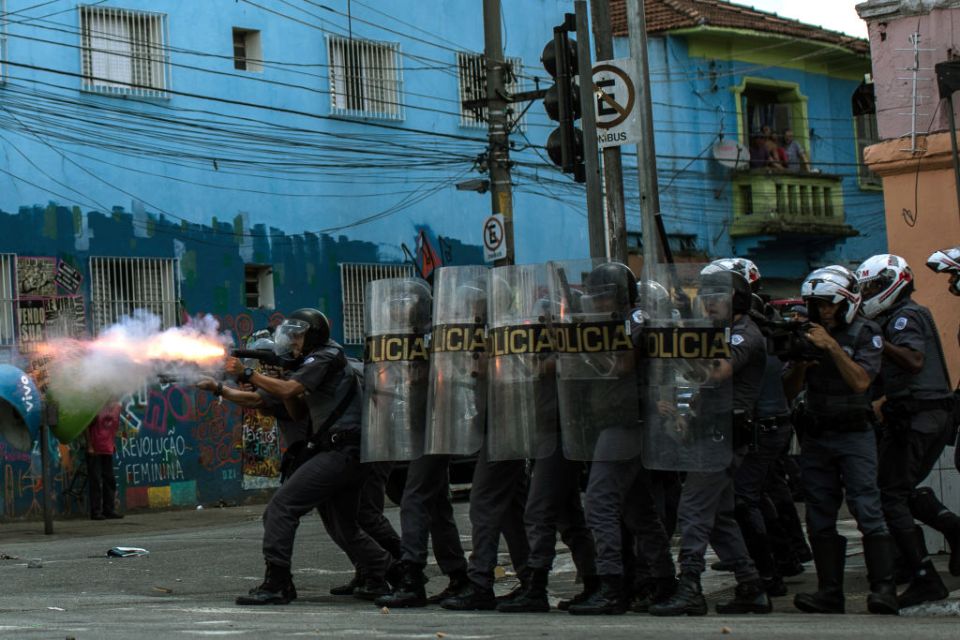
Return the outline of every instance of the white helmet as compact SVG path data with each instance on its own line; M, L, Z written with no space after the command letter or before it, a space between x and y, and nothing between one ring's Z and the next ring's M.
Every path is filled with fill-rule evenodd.
M848 269L840 265L833 265L817 269L810 273L804 281L801 288L801 295L811 314L815 313L815 307L809 304L809 300L824 300L833 304L846 303L845 307L841 307L840 311L846 324L850 324L856 315L861 302L859 286L856 276Z
M714 260L702 269L701 274L704 275L721 271L735 271L744 277L749 284L752 291L755 292L759 290L760 286L761 275L757 267L754 262L748 259L747 258L723 258Z
M928 258L926 263L929 268L938 273L947 273L951 274L949 291L954 295L960 296L960 246L939 250L935 252Z
M865 316L872 319L887 310L903 297L913 291L913 272L905 260L901 257L891 254L878 254L864 261L857 269L857 275L863 300L862 309Z

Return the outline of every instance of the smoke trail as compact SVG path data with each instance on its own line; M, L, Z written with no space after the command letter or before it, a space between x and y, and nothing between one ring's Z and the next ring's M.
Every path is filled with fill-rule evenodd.
M50 391L62 402L67 399L80 400L87 396L99 398L123 396L163 377L187 383L196 380L204 369L213 369L222 362L232 341L228 335L219 333L217 321L211 315L192 319L187 325L162 330L160 317L143 310L136 310L132 316L126 316L103 332L95 339L87 341L69 340L54 340L41 346L41 353L52 360L48 366Z

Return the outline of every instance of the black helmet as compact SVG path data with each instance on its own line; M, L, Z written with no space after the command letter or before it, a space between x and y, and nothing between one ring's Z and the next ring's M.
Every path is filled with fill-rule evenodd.
M304 323L305 334L302 354L305 355L310 353L327 342L330 337L330 323L326 316L318 310L313 308L301 308L291 313L279 329L294 323Z
M701 294L712 292L715 293L732 292L733 298L732 311L736 314L748 313L752 307L753 301L751 286L743 275L737 271L731 270L714 270L710 268L711 264L701 272Z
M628 266L617 262L610 262L599 265L590 272L584 282L587 294L593 296L597 296L605 289L609 289L615 297L616 305L619 309L628 309L633 307L637 298L637 281L635 276Z

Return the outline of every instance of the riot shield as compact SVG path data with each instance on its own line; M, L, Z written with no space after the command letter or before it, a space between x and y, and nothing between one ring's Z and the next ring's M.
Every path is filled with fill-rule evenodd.
M427 338L430 328L432 297L428 283L414 278L396 278L368 282L365 291L364 326L365 337L364 354L364 396L362 420L361 456L362 462L414 460L423 454L429 356Z
M435 272L435 287L430 376L427 405L427 424L425 440L425 454L467 455L477 453L483 441L486 400L485 388L486 380L486 301L488 282L488 268L480 266L442 267Z
M557 440L557 393L555 381L556 356L551 335L547 325L547 317L551 312L546 265L503 266L491 270L488 300L488 336L487 453L489 460L503 460L547 457L553 453Z
M557 301L557 313L551 314L550 327L557 354L556 372L559 416L564 456L572 460L624 460L640 455L640 435L638 393L634 354L627 323L636 291L632 273L623 265L598 261L548 262L549 299Z
M731 323L732 291L728 282L722 281L703 286L700 271L704 265L684 263L672 265L652 265L645 269L637 307L631 318L631 329L638 356L643 420L643 462L648 469L687 471L719 471L729 466L732 458L732 378L721 379L719 362L730 357L728 341Z

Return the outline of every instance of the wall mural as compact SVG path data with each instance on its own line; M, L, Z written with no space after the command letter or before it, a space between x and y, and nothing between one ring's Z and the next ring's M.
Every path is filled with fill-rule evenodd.
M184 225L160 217L152 218L148 237L135 231L131 216L118 207L108 215L52 205L45 207L24 207L17 213L0 212L0 252L17 253L13 286L17 298L10 303L16 326L16 348L0 352L0 361L8 361L30 372L42 388L44 362L32 353L37 343L56 337L83 338L89 330L89 257L96 256L180 258L181 277L181 317L209 313L218 319L221 328L242 345L258 330L277 326L290 310L306 306L317 307L331 318L335 340L343 333L339 262L396 262L400 252L384 260L382 245L323 235L307 234L291 236L258 224L248 230L234 224ZM165 384L146 387L122 399L121 427L114 461L121 509L191 507L201 504L233 504L263 499L263 492L278 485L281 446L276 420L240 408L186 384ZM0 518L40 518L43 493L38 442L31 452L17 451L0 438ZM69 444L47 442L53 463L52 484L57 514L86 515L88 509L83 471L85 444L82 437ZM276 309L251 309L244 306L244 264L273 264L276 281ZM404 232L413 244L423 230L442 248L446 264L474 264L482 262L482 247L433 237L427 228L419 226ZM249 232L259 236L252 240L229 235Z

